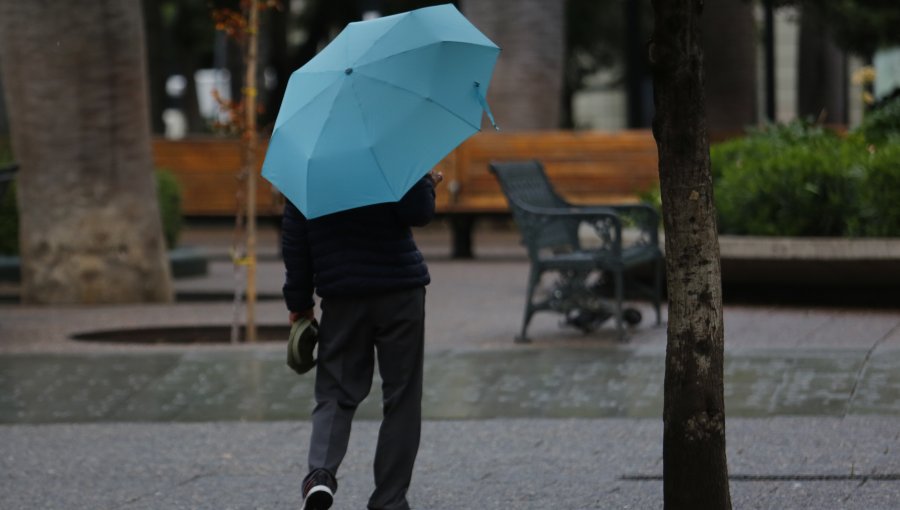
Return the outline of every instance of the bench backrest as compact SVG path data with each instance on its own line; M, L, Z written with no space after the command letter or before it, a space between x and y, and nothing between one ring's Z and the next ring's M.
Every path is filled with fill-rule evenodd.
M446 156L435 168L444 173L445 183L437 190L436 205L438 212L452 214L506 213L507 205L496 180L488 170L490 161L514 161L534 159L541 161L557 192L575 204L611 204L636 202L638 193L651 188L658 182L657 147L649 130L615 132L583 131L543 131L476 134ZM233 216L237 208L237 189L244 184L236 178L242 166L242 151L239 139L214 137L193 137L183 140L153 139L154 165L172 170L181 185L184 214L191 216ZM257 188L257 207L260 215L280 215L284 205L267 181L260 179ZM261 164L266 150L266 140L259 140L257 170Z
M541 163L535 160L528 161L490 162L490 169L499 182L502 190L508 201L510 210L523 236L523 242L533 253L545 248L557 250L573 249L578 246L578 222L569 219L549 220L544 219L541 224L535 224L536 217L528 213L522 206L557 209L570 207L568 203L556 193L545 172Z

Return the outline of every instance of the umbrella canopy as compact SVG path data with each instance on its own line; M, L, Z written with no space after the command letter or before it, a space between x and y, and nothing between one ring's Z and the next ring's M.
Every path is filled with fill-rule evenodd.
M291 75L275 125L261 173L309 218L376 203L397 201L441 159L480 128L483 110L490 116L485 97L500 49L467 21L454 6L447 4L348 25L323 51Z

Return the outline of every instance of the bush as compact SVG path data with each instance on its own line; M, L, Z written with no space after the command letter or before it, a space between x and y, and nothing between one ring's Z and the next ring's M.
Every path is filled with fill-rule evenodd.
M878 144L884 142L893 135L900 135L900 95L887 100L876 108L866 113L864 118L858 130L868 142Z
M783 236L900 236L900 133L884 127L889 123L869 117L869 123L858 131L845 136L840 136L819 126L800 121L750 131L747 136L711 146L711 163L720 232L725 234ZM642 199L659 207L659 189L641 194Z
M156 170L156 176L157 192L164 236L167 248L171 249L176 246L182 226L181 203L181 193L179 184L171 172L164 170ZM18 255L19 251L18 240L18 215L16 203L15 180L8 187L6 195L0 198L0 255Z
M871 152L866 163L860 191L861 214L856 230L860 235L894 237L900 236L900 136L895 135L876 147L870 146Z
M171 249L176 247L183 224L182 211L181 205L182 201L180 186L174 175L169 171L164 169L160 169L155 172L156 176L157 189L163 232L167 248Z
M711 148L711 164L713 169L716 201L719 213L719 228L722 233L750 235L812 236L840 236L848 233L854 218L859 216L857 195L862 175L861 163L866 154L865 145L855 140L846 140L821 127L798 121L784 126L772 126L753 132L746 137L725 142Z

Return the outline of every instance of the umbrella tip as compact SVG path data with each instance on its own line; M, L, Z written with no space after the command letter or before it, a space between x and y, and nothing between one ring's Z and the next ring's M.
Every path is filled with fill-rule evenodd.
M345 72L346 75L349 75L353 73L353 69L351 67L347 67L349 68L346 68L344 72Z
M481 90L479 81L475 81L474 85L476 89L476 94L477 98L481 105L483 110L487 115L490 122L496 131L500 131L499 127L496 123L485 96L483 91Z

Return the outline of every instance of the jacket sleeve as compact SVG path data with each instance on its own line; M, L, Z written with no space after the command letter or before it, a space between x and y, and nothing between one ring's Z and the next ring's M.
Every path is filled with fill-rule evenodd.
M435 195L434 182L430 176L426 175L415 184L401 199L395 206L395 211L401 222L409 226L414 226L419 227L427 225L433 218L435 213Z
M314 307L313 293L314 289L313 268L310 246L308 241L307 220L303 215L290 201L286 201L282 223L282 253L286 270L285 282L283 286L283 293L287 307L291 312L298 312L307 310Z

